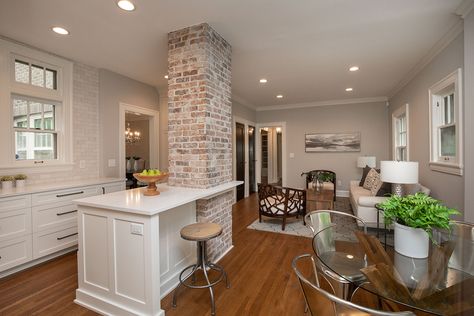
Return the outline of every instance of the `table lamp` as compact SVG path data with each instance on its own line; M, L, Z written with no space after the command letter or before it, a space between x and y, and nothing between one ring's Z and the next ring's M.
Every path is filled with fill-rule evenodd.
M385 182L392 183L392 194L400 196L400 197L404 195L404 191L403 184L414 184L418 183L418 162L398 161L381 161L380 164L381 170L380 175L381 181Z
M357 167L360 168L364 168L367 166L374 168L376 167L376 157L374 156L359 156L357 160Z

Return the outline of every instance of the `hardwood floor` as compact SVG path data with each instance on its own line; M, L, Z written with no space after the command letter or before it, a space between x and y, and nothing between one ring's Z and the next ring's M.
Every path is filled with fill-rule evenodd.
M231 288L227 290L222 282L215 287L216 307L216 315L304 315L304 300L298 281L291 268L291 260L299 254L312 252L310 239L301 237L252 230L245 228L258 217L256 193L250 197L239 201L233 208L233 234L234 248L218 263L226 269L231 282ZM0 315L97 315L92 312L73 303L77 286L77 263L76 254L72 253L60 258L0 280ZM166 315L195 316L210 315L209 290L186 289L179 292L177 309L171 306L171 294L162 299L162 308L166 311Z

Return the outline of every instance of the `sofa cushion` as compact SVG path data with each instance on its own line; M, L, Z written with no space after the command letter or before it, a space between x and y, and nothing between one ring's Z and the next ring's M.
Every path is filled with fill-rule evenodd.
M371 169L367 175L365 180L363 186L364 189L371 190L373 186L373 185L380 177L379 173L374 169Z
M383 182L380 188L376 194L376 196L381 197L389 196L391 193L392 184L391 183Z
M382 187L383 183L380 178L380 175L377 171L374 175L374 179L371 185L370 191L372 196L376 196L376 195L381 187ZM369 173L370 175L370 172ZM368 176L369 178L369 175Z
M362 177L359 183L359 187L360 186L362 187L364 184L365 180L367 176L367 175L372 168L368 166L364 167L363 170Z

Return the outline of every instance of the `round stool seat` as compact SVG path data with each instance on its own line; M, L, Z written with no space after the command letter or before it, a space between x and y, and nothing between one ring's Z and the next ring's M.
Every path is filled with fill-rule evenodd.
M182 238L187 240L194 241L206 241L218 236L222 233L222 228L220 225L213 223L197 223L191 224L186 226L181 229L180 233Z

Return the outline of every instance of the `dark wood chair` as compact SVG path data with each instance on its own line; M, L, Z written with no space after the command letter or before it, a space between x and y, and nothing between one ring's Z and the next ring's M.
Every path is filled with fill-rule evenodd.
M306 188L308 188L308 184L313 181L314 178L317 177L324 179L324 182L329 182L333 183L334 197L334 201L336 201L336 183L337 185L336 177L336 173L332 171L328 170L314 170L307 172L303 172L302 175L306 175Z
M259 221L261 222L263 216L278 218L282 218L282 230L285 230L286 220L289 217L297 217L301 214L305 225L304 218L306 211L306 190L303 190L266 184L258 184L259 208Z

